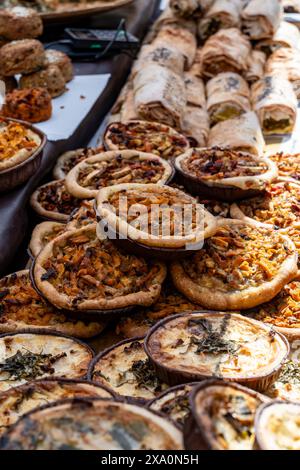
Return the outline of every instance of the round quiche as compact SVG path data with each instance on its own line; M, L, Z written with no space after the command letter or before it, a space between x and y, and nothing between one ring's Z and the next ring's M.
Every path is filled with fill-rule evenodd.
M47 221L39 224L34 228L29 245L29 250L33 257L36 257L45 245L58 236L63 233L66 229L66 225L62 223L56 222Z
M32 411L23 417L2 436L0 443L0 449L23 450L117 450L183 450L182 434L172 423L153 412L134 405L95 398L83 398L79 400L64 400Z
M278 172L276 164L266 157L259 157L244 153L235 151L228 148L214 147L210 148L194 148L189 150L175 159L175 167L179 174L185 187L194 194L204 197L219 199L223 201L232 201L256 195L265 190L267 184L275 180L278 176Z
M265 390L278 375L283 364L289 354L289 346L285 337L261 322L240 315L215 312L211 311L183 314L172 316L162 320L150 330L145 341L145 349L161 380L172 385L214 377L230 381L234 381L258 390Z
M105 321L98 322L86 321L71 318L66 315L44 300L33 287L30 278L29 270L24 270L9 275L0 279L0 333L7 333L29 328L48 330L80 338L88 338L93 337L101 333L107 325Z
M66 178L66 186L69 192L75 197L85 199L95 198L101 188L118 184L127 183L137 183L146 184L150 183L157 184L165 184L172 178L174 171L172 166L166 161L157 156L150 154L128 150L116 151L104 152L84 160L75 166L68 174Z
M127 122L114 122L109 125L104 135L103 139L105 147L109 150L123 150L127 149L154 154L168 160L186 151L189 147L189 143L186 137L180 134L172 128L166 125L155 122L137 121L131 121Z
M162 283L166 275L166 266L154 260L147 261L119 250L109 239L98 240L96 233L96 224L91 224L80 229L69 231L56 238L46 245L36 258L33 269L33 275L35 286L42 295L54 305L59 308L75 311L100 313L138 306L149 306L156 301L160 293Z
M60 180L65 178L71 169L73 168L79 163L85 159L102 152L104 150L102 146L97 147L99 148L82 148L65 152L59 157L53 170L53 175L54 179Z
M297 262L298 256L295 246L288 237L269 228L262 227L240 221L228 219L224 225L219 227L215 235L205 241L204 247L187 259L173 262L171 266L171 274L175 287L191 301L215 310L242 310L254 307L274 298L287 283L296 277L298 270Z
M78 208L80 204L80 200L75 198L67 191L64 180L55 180L39 187L31 196L30 203L33 209L43 218L61 222L67 222L69 217L74 210Z
M41 146L42 142L41 137L30 128L18 121L8 120L0 118L0 172L16 166L26 160Z
M288 403L280 401L272 401L261 406L258 411L255 419L256 441L259 449L264 450L300 450L299 436L300 428L300 403Z
M143 338L132 338L118 343L102 352L92 361L88 376L91 380L107 387L117 394L139 402L150 400L157 396L169 386L160 381L144 350L144 342Z
M239 202L239 204L233 204L231 208L231 217L238 219L247 220L251 219L264 224L271 225L278 229L286 229L293 225L300 223L300 184L288 182L278 182L269 186L265 195Z
M162 252L162 249L168 249L175 250L180 248L186 251L195 250L198 244L202 245L203 240L215 232L217 225L215 218L200 204L193 198L182 191L171 187L152 184L135 184L131 183L112 186L100 190L97 196L97 214L101 221L101 225L108 228L108 235L116 238L128 246L132 241L134 249L150 247Z
M0 398L0 436L6 431L8 427L13 425L20 417L34 409L59 400L72 398L99 397L106 399L111 399L115 396L103 386L86 381L77 380L59 379L55 380L50 379L46 380L38 380L15 387L1 393Z
M254 423L256 410L263 403L268 402L268 400L264 395L237 384L233 383L228 383L218 380L208 380L203 382L194 388L190 396L190 401L192 413L185 429L185 447L190 450L254 450L255 440L255 434Z
M0 392L2 392L30 381L48 377L77 379L86 377L88 367L93 357L93 353L87 344L68 336L45 330L38 331L29 329L18 332L0 335Z
M282 152L277 153L277 154L270 156L270 159L276 164L278 169L278 173L281 179L285 179L285 180L293 182L298 183L300 182L300 153L292 154L286 154Z

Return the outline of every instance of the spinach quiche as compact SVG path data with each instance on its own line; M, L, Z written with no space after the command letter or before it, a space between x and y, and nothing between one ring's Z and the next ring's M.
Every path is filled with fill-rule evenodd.
M45 301L33 287L30 278L29 270L24 270L9 275L0 279L0 333L7 333L21 330L25 328L30 328L48 330L81 338L89 338L100 334L104 329L106 325L106 321L84 321L80 319L74 319L57 309L52 305Z
M51 377L56 378L68 378L72 379L85 378L89 364L93 357L93 353L89 346L71 337L46 330L37 331L28 329L19 332L0 335L0 393L7 390L33 380Z
M75 198L67 191L64 180L55 180L39 187L31 196L30 201L31 206L42 218L62 222L67 222L69 217L74 210L78 208L80 204L80 200Z
M300 181L300 153L292 154L287 154L283 152L278 153L270 156L270 159L276 164L278 168L278 172L280 179L284 179L292 182L299 183Z
M186 421L190 414L191 410L189 400L189 396L194 386L196 386L197 382L192 383L184 384L170 388L154 399L148 404L148 408L155 411L166 415L170 419L175 422L178 427L183 428Z
M0 443L0 449L13 450L96 450L183 450L182 434L172 423L153 412L134 405L93 398L83 398L78 400L64 400L48 406L34 410L24 416L2 436Z
M265 190L267 184L275 180L278 175L277 166L273 161L266 157L252 155L232 150L228 148L214 147L212 148L194 148L179 156L175 160L175 167L179 174L185 187L191 192L200 196L228 201L231 201L253 196L258 194Z
M29 245L29 250L32 256L35 258L45 245L58 236L63 233L66 229L66 225L62 223L56 222L46 221L39 224L34 228Z
M119 395L142 402L146 400L151 400L164 390L169 387L158 379L154 368L150 362L144 350L144 340L141 338L132 338L128 340L123 341L100 353L94 360L91 365L89 372L89 377L92 381L105 386L112 390Z
M296 402L300 402L300 365L298 361L294 361L291 357L284 364L277 379L274 381L266 391L266 394L270 397L274 399Z
M300 450L299 436L300 430L300 403L288 403L281 401L272 401L261 406L256 415L255 421L256 439L258 448L262 450Z
M91 199L96 197L100 188L118 184L127 183L143 183L164 184L168 182L173 175L174 171L172 166L166 161L157 156L150 154L128 150L116 151L104 152L84 160L75 166L68 174L66 178L66 186L69 192L74 196L81 199Z
M269 186L265 195L239 202L239 204L233 204L231 210L231 216L234 218L245 220L253 219L260 223L271 225L278 229L285 229L300 223L300 185L295 183L287 182L278 182Z
M0 436L22 416L34 409L59 400L71 398L100 397L106 399L111 399L114 397L112 393L100 385L91 383L87 381L66 379L60 379L54 380L38 380L15 387L1 393L0 398Z
M126 149L149 153L157 155L167 160L176 156L186 151L189 147L189 143L186 137L180 134L172 128L166 125L155 122L139 121L131 121L127 122L114 122L109 125L104 135L103 139L105 147L109 150L124 150Z
M68 231L47 244L37 257L34 264L33 275L35 286L42 295L58 308L76 311L106 312L140 305L149 306L156 301L160 293L162 283L166 275L166 266L154 260L148 261L121 251L108 239L98 240L96 233L96 224L91 224L77 230Z
M66 225L66 229L69 230L82 228L87 225L91 224L96 223L96 213L94 207L94 200L81 200L79 207L72 212L70 216Z
M29 158L41 146L42 142L41 137L29 127L17 121L9 120L0 118L0 172L16 166Z
M59 157L53 170L53 175L54 179L60 180L65 178L71 169L73 168L79 163L87 158L102 152L104 150L102 146L97 147L99 148L82 148L65 152Z
M229 314L210 311L182 314L163 319L152 328L148 334L145 343L145 349L160 378L171 385L217 377L225 380L238 382L258 390L265 390L278 375L283 364L289 352L289 346L285 337L263 323L237 314Z
M242 310L254 307L270 300L277 295L284 286L296 277L298 270L297 262L298 256L295 246L289 237L268 228L247 224L241 221L228 219L217 231L214 236L205 241L204 247L189 258L173 262L171 266L171 274L175 287L191 301L215 310Z
M101 220L102 224L108 228L108 234L121 239L128 244L132 242L135 249L137 249L137 245L157 249L171 249L175 250L179 248L187 250L189 245L192 250L207 237L212 235L215 231L217 226L215 219L208 211L193 198L182 191L171 187L152 184L132 184L116 185L101 189L97 196L97 214Z
M249 314L258 320L262 321L267 324L271 325L278 331L282 333L291 341L298 339L300 339L300 281L295 280L284 286L274 299L259 306L254 309L250 310Z
M259 393L237 384L224 382L219 380L209 380L203 382L194 388L190 396L190 401L192 413L185 429L185 445L188 450L254 450L255 442L255 432L254 423L256 410L263 403L268 402L267 398Z

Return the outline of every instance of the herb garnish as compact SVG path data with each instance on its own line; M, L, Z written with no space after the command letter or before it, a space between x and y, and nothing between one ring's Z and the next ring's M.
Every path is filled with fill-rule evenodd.
M133 363L129 371L132 372L137 382L139 388L143 388L142 387L154 389L154 391L161 391L161 383L157 376L153 367L148 359L146 360L140 360L133 362Z
M287 383L294 384L300 384L300 365L292 361L287 361L284 365L278 378L277 381L283 383L283 384Z
M230 317L230 315L225 315L222 321L219 331L213 329L211 322L206 319L193 319L189 321L189 326L196 325L201 327L201 331L202 337L200 338L193 336L191 337L190 344L196 345L197 347L195 352L198 354L203 353L216 354L220 354L225 353L233 355L237 350L239 346L233 341L224 339L224 334L226 331Z
M61 353L56 355L35 353L28 351L23 354L19 349L16 354L6 359L4 363L0 363L0 372L9 373L9 380L32 379L45 374L53 374L55 371L53 364L61 358L66 357L66 353Z

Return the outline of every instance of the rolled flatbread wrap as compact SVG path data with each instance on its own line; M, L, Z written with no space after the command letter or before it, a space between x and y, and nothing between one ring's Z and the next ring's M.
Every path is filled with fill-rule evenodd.
M214 34L221 29L235 27L239 28L241 24L241 18L242 4L241 0L215 0L211 7L206 13L203 18L200 18L198 22L198 37L203 44L210 36Z
M157 41L155 44L145 45L142 47L137 61L135 62L132 73L133 76L145 66L151 63L157 64L166 67L179 75L182 75L184 70L185 59L183 55L174 47L170 45L166 45Z
M246 152L255 155L262 155L263 153L265 144L259 121L257 116L253 111L243 114L239 117L221 122L212 127L209 134L208 145L209 147L216 146L228 147L234 150Z
M185 57L185 69L189 70L192 65L194 61L195 56L197 47L197 43L195 35L188 30L183 28L172 26L164 26L159 32L153 42L153 45L160 44L162 43L166 46L170 46L174 48Z
M186 97L187 103L202 108L206 108L206 97L205 86L203 80L189 72L184 73L184 81L186 88Z
M209 38L206 42L201 53L201 63L202 73L205 78L210 78L222 72L226 72L230 71L240 73L247 70L247 59L251 49L250 41L236 28L230 28L228 29L221 30Z
M201 60L202 54L202 48L197 48L195 56L194 61L190 69L189 68L189 73L190 73L197 77L201 78L203 77L202 72L202 62L201 64L202 58Z
M137 73L133 80L134 102L135 108L138 114L139 118L151 121L155 121L169 125L176 128L180 128L186 103L186 94L185 85L182 77L168 69L159 65L153 64L149 64Z
M283 8L284 8L284 12L289 13L300 13L300 0L282 0Z
M201 2L197 0L169 0L169 4L172 12L173 12L175 16L177 16L185 18L189 18L189 17L202 14Z
M264 71L266 60L266 55L264 52L256 50L252 50L248 57L248 65L247 69L244 73L244 78L251 84L262 78L264 75Z
M283 7L282 9L281 0L251 0L242 12L242 31L253 40L272 38L275 32L278 28L282 19Z
M282 21L279 27L272 38L262 40L257 43L256 49L265 52L268 56L278 49L283 47L299 49L300 43L300 33L298 27L295 25L286 21Z
M250 100L250 91L247 82L238 74L231 72L224 72L209 80L206 85L207 95L207 109L210 119L211 126L219 122L237 117L251 109Z
M287 78L292 84L295 92L298 99L300 99L300 51L297 49L285 48L281 48L276 51L271 55L267 61L265 70L267 74L272 74Z
M208 115L206 109L197 107L190 105L186 105L181 131L190 141L191 145L197 147L197 146L202 147L206 146L209 132L209 120Z

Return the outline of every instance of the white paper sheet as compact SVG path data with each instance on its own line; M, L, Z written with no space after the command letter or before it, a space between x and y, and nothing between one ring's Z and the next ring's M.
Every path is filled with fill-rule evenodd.
M102 75L90 75L76 76L72 81L67 84L68 91L61 96L52 100L53 111L51 119L45 122L36 125L39 129L45 133L50 141L55 141L69 138L80 124L83 119L88 113L106 86L111 74L104 74Z

